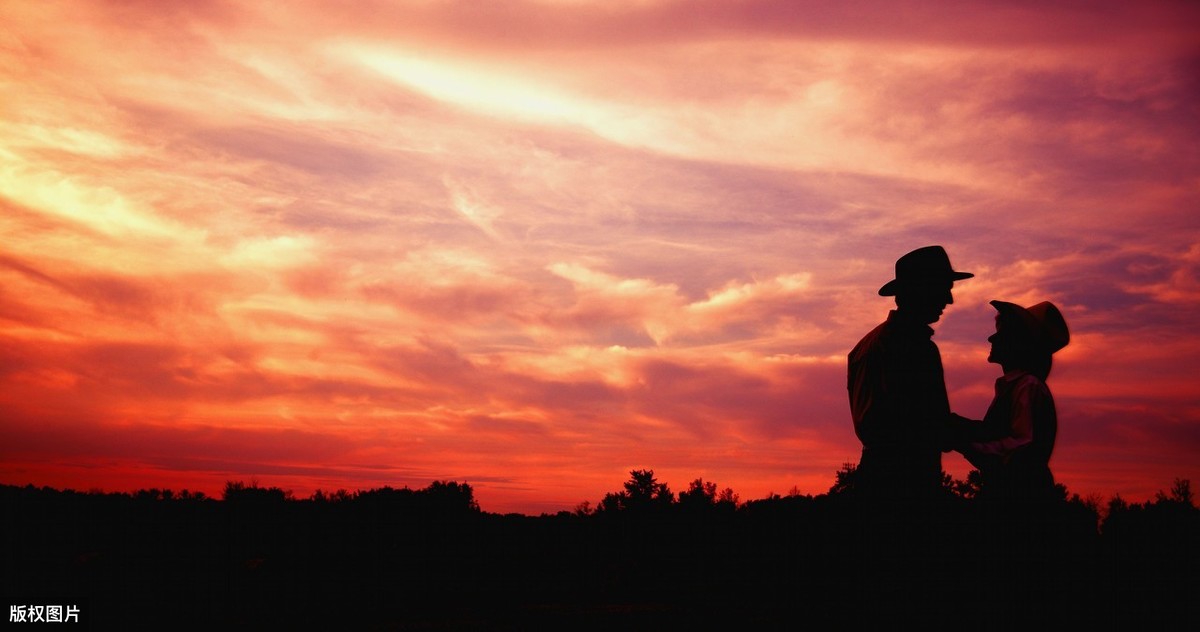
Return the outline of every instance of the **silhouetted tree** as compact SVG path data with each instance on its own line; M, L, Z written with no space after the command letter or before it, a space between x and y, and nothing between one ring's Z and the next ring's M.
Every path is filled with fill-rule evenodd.
M653 470L633 470L631 474L631 479L624 484L625 489L629 496L630 502L634 505L655 503L668 505L674 502L674 497L667 484L658 482L654 475Z
M731 488L726 488L718 492L718 485L714 482L706 482L701 478L697 478L689 484L688 489L678 495L678 504L681 509L689 511L732 510L737 508L739 497Z
M598 507L599 513L610 512L628 511L641 512L668 507L675 502L674 495L670 490L667 484L658 482L654 475L653 470L631 470L630 479L624 483L624 492L610 493L603 498Z
M855 463L845 462L842 466L835 474L835 481L827 493L832 496L852 493L858 488L858 484L861 476Z
M1200 510L1195 506L1189 480L1177 478L1170 492L1158 492L1153 502L1129 503L1117 496L1109 501L1107 515L1100 526L1106 567L1110 569L1115 591L1125 600L1115 605L1118 619L1128 627L1132 624L1144 629L1190 629L1195 627L1194 595L1196 586L1200 585Z
M133 493L133 499L144 502L150 501L169 500L173 497L173 493L168 490L161 490L157 488L152 488L148 489L140 489Z
M602 514L620 512L625 506L625 500L628 495L624 492L606 493L597 506L597 512Z
M1190 480L1176 478L1169 495L1159 490L1156 495L1156 503L1175 503L1192 507L1195 507L1194 498L1190 485Z
M678 497L678 502L681 507L687 509L707 509L715 506L717 499L717 485L713 482L705 482L702 478L698 478L690 483L687 490L680 493Z
M968 474L965 480L950 479L950 490L952 494L961 498L968 499L972 499L977 497L980 491L982 483L982 475L980 471L976 469L972 469Z
M434 511L448 513L478 513L480 509L473 495L473 489L469 484L450 481L434 481L426 489L418 491L418 495L424 498L426 507Z
M278 487L262 487L258 485L257 481L253 481L248 485L241 481L227 481L222 495L223 501L239 504L254 504L258 505L276 503L281 503L294 499L291 490L286 491Z

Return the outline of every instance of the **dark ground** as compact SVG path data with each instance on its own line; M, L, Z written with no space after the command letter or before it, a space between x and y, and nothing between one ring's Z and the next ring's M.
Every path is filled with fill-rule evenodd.
M1005 525L976 504L964 500L933 509L867 507L827 496L767 499L728 510L685 511L682 507L594 515L500 516L468 507L417 505L397 496L337 503L260 498L241 502L98 495L5 486L3 493L3 594L8 604L77 603L90 629L252 629L319 626L362 630L697 629L865 628L924 625L971 629L1016 629L1057 625L1096 630L1197 630L1200 523L1191 504L1135 506L1097 528L1096 517L1076 505L1063 504L1053 520Z

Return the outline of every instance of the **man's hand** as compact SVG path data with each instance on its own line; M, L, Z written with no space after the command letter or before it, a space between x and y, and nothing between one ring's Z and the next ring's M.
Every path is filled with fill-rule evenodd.
M961 416L951 411L943 422L942 445L942 452L958 451L962 452L963 448L973 439L981 422Z

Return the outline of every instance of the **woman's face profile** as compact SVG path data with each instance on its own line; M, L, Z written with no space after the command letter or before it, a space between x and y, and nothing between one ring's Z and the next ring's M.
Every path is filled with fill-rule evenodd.
M987 362L1003 365L1010 363L1015 359L1015 349L1017 342L1013 325L1009 319L998 313L995 319L995 332L987 338L991 346Z

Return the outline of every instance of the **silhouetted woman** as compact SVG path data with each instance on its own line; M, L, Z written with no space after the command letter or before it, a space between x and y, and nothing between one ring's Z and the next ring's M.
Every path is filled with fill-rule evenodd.
M1069 552L1086 532L1074 529L1056 499L1055 481L1049 467L1057 432L1057 417L1053 399L1046 382L1050 372L1053 354L1069 343L1069 330L1058 308L1046 301L1026 308L999 300L990 302L997 310L995 334L988 338L992 348L987 361L1001 365L1004 374L996 381L995 396L982 422L973 424L972 440L964 442L957 448L983 475L979 497L982 521L970 532L968 550L987 552L987 563L977 568L976 608L989 613L998 629L1038 629L1063 622L1053 617L1065 616L1063 592L1080 583ZM1095 533L1094 522L1086 530Z
M1056 484L1048 466L1057 433L1057 414L1051 393L1046 383L1051 367L1053 354L1069 343L1069 331L1061 313L1051 302L1042 302L1027 308L1003 301L990 301L997 310L996 332L987 339L992 344L988 361L1000 365L1005 373L996 381L994 398L983 420L976 425L971 441L964 443L957 448L982 474L980 498L1030 505L1052 500Z

